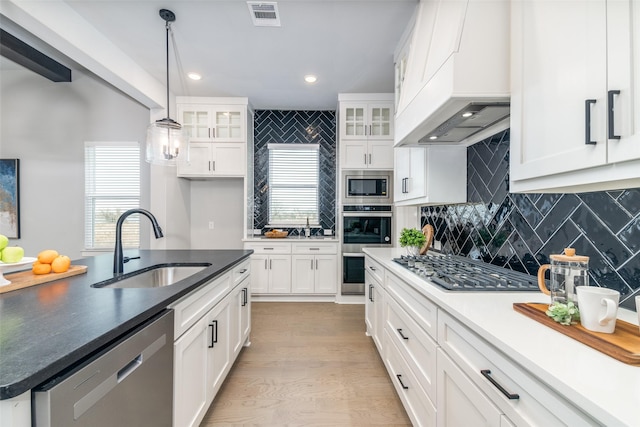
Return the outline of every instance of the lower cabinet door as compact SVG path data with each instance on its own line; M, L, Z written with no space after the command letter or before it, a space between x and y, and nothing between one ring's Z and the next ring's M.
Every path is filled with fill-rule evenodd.
M207 384L207 406L212 402L223 381L230 367L231 360L230 355L231 338L230 334L231 332L230 325L232 320L230 314L231 310L230 305L231 298L227 297L210 311L205 317L207 321L207 368L206 372Z
M324 293L335 294L337 291L337 255L315 255L315 293Z
M251 257L251 277L250 275L252 293L267 293L269 289L269 259L268 255L252 254Z
M174 343L174 374L173 425L184 427L198 426L205 414L209 405L207 401L207 355L206 350L209 336L206 316L195 324L177 340Z
M314 256L302 255L292 255L292 293L314 293L315 263Z
M395 344L391 339L387 330L384 330L383 335L385 343L384 348L383 359L391 380L414 426L421 427L432 427L436 425L436 409L425 391L421 386L418 380ZM451 424L447 427L468 427L462 424L457 425Z
M233 290L229 307L230 317L231 321L230 326L230 346L232 355L236 356L240 349L243 341L242 338L241 323L243 310L244 298L243 283ZM245 279L245 284L249 280Z
M437 427L499 427L503 424L501 412L489 399L442 350L437 349Z
M269 274L269 293L291 293L291 255L271 255L268 260Z

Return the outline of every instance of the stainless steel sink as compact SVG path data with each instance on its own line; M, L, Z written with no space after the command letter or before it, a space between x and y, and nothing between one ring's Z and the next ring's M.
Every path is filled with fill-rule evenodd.
M199 272L211 264L162 264L138 272L134 272L121 277L111 279L91 285L97 288L156 288L169 286Z

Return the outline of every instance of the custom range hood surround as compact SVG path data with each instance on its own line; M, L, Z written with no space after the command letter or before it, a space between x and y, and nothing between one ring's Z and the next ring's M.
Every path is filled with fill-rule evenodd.
M416 10L415 23L406 54L406 72L398 77L401 81L395 124L395 145L414 145L420 143L460 143L471 144L509 126L510 81L509 76L509 18L510 9L508 0L464 0L458 1L436 0L422 0Z

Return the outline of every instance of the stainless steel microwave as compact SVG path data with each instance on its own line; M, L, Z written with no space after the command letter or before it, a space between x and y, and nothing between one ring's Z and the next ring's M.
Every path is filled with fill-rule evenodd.
M343 204L391 204L393 201L392 195L393 187L391 174L387 172L359 171L349 171L343 173L343 183L344 187L343 198Z

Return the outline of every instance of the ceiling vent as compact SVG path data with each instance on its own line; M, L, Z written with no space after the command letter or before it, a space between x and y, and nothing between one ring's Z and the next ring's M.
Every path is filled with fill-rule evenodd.
M281 25L276 2L256 2L248 1L247 4L249 8L251 16L254 26L275 26L279 27Z

